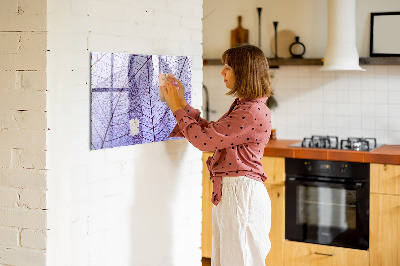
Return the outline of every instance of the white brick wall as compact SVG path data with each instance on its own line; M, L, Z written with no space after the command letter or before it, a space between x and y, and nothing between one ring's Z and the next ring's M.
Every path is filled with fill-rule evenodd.
M46 0L37 2L4 0L0 4L0 117L0 265L45 265L45 249L47 217L46 208L46 125L46 44L47 40L46 27Z
M48 220L47 265L67 266L74 265L158 265L201 265L201 153L189 145L186 140L179 140L94 151L90 151L90 76L89 53L102 51L106 52L152 54L185 55L193 58L193 83L192 100L195 107L201 106L202 62L202 0L151 0L147 1L131 0L104 0L100 1L78 0L48 1L48 66L47 70L48 100L47 168L48 172Z
M21 231L21 246L24 247L34 249L42 249L42 250L46 249L46 235L45 231L33 230L32 230L25 229Z

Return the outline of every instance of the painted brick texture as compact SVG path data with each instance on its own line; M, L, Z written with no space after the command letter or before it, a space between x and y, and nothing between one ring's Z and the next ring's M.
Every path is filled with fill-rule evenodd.
M193 56L192 103L198 109L202 104L202 0L151 0L147 1L113 0L92 1L86 0L48 1L47 82L48 86L47 111L47 146L46 165L48 169L47 194L48 213L47 256L48 265L68 266L73 265L201 265L201 153L189 145L185 139L95 151L90 151L90 52L104 52Z
M0 81L0 225L0 265L45 265L45 244L47 224L46 203L46 133L47 128L46 115L46 48L47 44L46 21L46 1L17 1L5 0L0 2Z
M192 103L195 107L201 107L202 61L202 0L104 1L45 1L5 0L0 3L0 80L0 196L0 265L142 265L148 263L147 258L152 257L152 265L200 265L201 177L201 153L191 147L183 140L96 152L89 152L90 96L88 92L90 83L89 51L101 51L152 54L186 55L193 56Z

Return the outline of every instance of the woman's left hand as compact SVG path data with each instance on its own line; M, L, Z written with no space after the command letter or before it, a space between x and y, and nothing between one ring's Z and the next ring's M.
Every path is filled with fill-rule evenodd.
M174 112L179 109L183 109L186 107L181 105L180 97L178 93L179 88L178 85L177 81L175 81L175 79L170 76L168 76L164 85L165 86L160 86L161 89L164 95L165 100L168 106L174 114Z

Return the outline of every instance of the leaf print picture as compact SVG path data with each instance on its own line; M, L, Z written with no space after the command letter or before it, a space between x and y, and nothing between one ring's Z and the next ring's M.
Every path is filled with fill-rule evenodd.
M166 103L160 99L160 74L168 73L178 78L186 90L183 95L187 102L191 102L191 90L192 86L191 77L192 58L187 56L151 55L113 53L91 52L91 150L102 149L170 140L178 137L168 137L176 122Z

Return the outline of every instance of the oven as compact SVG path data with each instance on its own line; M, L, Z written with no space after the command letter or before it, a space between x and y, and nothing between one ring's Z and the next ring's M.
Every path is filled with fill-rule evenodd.
M286 175L285 216L285 236L287 240L367 250L369 246L369 164L364 163L300 159L287 158L285 162Z

